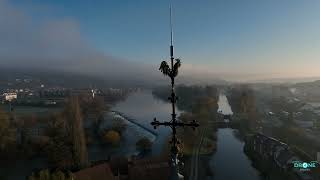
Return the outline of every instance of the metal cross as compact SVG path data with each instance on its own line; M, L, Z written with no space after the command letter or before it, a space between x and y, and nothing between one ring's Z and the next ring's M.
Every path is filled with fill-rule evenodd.
M176 115L177 114L172 114L172 120L170 121L160 122L154 118L153 122L150 124L154 126L154 130L155 129L159 126L163 125L164 126L169 126L172 130L172 137L170 143L172 143L171 152L176 155L178 152L178 150L177 145L180 144L180 143L176 135L176 128L180 126L180 127L189 126L193 128L194 129L200 125L194 120L188 123L185 123L177 121L175 117Z

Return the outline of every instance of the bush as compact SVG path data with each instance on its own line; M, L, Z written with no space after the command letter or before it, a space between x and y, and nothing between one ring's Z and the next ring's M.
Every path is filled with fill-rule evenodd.
M123 119L119 118L115 118L113 119L112 130L116 131L121 135L123 131L125 131L127 127L127 124L123 122Z
M117 131L111 130L107 131L104 135L104 138L105 142L110 144L115 145L119 144L120 140L120 135Z
M56 137L50 140L48 145L46 147L46 151L50 165L54 166L55 167L64 168L72 166L72 153L70 144L66 139L68 138L64 136L58 136L60 137Z
M41 172L36 173L32 173L32 175L28 177L28 180L72 180L74 179L74 175L70 172L66 172L58 171L51 172L47 169L43 170L39 171Z
M136 142L136 146L138 150L145 152L146 151L150 151L152 147L152 143L148 138L144 137L145 138L142 138Z

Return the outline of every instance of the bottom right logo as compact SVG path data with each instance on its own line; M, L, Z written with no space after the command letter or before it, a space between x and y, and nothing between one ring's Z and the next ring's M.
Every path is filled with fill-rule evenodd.
M309 171L313 168L316 168L318 164L317 161L306 162L298 161L293 161L292 164L293 162L293 167L295 168L299 168L301 172L302 171Z

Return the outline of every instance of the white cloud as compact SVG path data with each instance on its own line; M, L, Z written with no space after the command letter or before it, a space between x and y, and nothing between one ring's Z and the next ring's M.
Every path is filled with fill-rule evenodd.
M29 13L10 4L9 1L0 0L0 67L10 67L44 69L60 70L74 72L79 72L85 74L123 78L144 80L149 79L155 76L158 77L157 72L148 65L138 65L103 53L88 44L85 38L81 33L77 20L70 17L65 17L54 19L47 17L41 17L41 20L35 20Z

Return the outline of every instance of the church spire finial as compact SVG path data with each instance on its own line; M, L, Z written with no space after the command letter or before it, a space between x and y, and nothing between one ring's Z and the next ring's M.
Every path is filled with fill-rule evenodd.
M187 123L180 122L177 118L176 109L177 96L176 96L174 88L175 84L175 78L178 74L178 69L180 68L181 64L180 59L176 59L173 57L173 53L172 20L172 16L171 5L170 8L170 54L171 68L166 61L163 61L160 66L159 70L166 76L168 76L171 80L171 95L168 99L170 100L172 107L171 120L169 121L161 122L154 118L154 120L151 124L155 129L159 126L161 126L161 125L170 127L172 129L171 146L171 158L170 162L171 170L171 175L170 180L175 180L180 179L184 176L179 175L178 164L178 146L179 142L177 136L177 127L180 127L189 126L193 128L198 127L199 125L196 121L192 121Z
M172 7L170 4L170 56L172 60L173 58L173 31L172 16Z
M170 45L173 46L173 33L172 18L172 7L170 4Z

